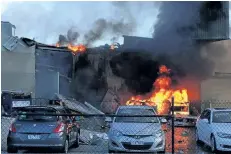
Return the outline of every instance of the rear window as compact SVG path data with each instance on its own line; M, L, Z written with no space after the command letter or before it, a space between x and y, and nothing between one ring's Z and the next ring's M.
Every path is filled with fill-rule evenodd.
M20 111L18 111L24 115L19 115L18 118L19 121L57 121L58 119L58 117L56 116L49 116L33 115L27 115L27 113L31 113L36 114L36 113L41 114L55 114L56 112L55 110L49 109L44 109L39 108L35 109L27 109Z

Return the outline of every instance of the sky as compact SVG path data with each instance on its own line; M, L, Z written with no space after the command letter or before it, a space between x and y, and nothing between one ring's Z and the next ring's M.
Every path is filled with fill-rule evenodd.
M11 2L3 1L2 5L1 14L1 20L10 22L16 26L16 35L20 37L26 37L34 39L39 42L50 44L55 44L58 40L59 33L64 35L67 33L68 29L73 28L79 32L80 36L79 42L81 43L81 37L91 29L92 29L94 21L100 18L104 18L108 21L118 21L123 20L128 23L134 23L134 29L127 34L136 36L147 37L152 37L153 27L157 19L159 4L158 2L124 2L120 3L116 2L75 2L71 1L67 2L57 2L51 1L41 2ZM112 38L114 34L108 32L108 34L98 41L95 42L95 46L99 45L103 45L106 43L110 44ZM122 33L118 42L121 43L123 42Z

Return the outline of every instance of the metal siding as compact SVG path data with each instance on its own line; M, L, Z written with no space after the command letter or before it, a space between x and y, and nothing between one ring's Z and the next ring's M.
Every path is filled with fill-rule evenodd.
M68 52L63 52L52 50L48 50L36 49L36 65L44 65L42 66L48 67L59 72L64 75L69 77L70 78L72 77L72 73L73 59L72 54Z
M70 96L70 92L69 87L70 83L67 80L68 76L70 78L72 77L73 57L71 53L67 52L63 52L50 49L45 49L47 50L41 49L36 49L36 97L52 99L55 97L55 93L60 93L64 95L65 96ZM46 87L45 89L44 91L44 87Z
M59 93L58 89L58 72L51 70L49 70L45 68L39 68L39 70L36 70L36 89L35 87L36 94L36 98L50 99L54 99L55 97L55 93Z
M221 2L223 6L223 10L226 15L226 17L222 17L215 21L211 22L209 28L205 30L203 30L197 27L197 29L193 37L194 39L203 40L224 40L229 39L229 2L222 1L224 2Z
M70 86L71 82L71 79L67 78L67 77L60 75L59 76L59 93L67 97L71 96Z

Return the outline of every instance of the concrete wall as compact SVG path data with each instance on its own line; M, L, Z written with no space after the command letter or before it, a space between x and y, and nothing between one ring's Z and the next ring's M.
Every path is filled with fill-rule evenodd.
M205 56L211 59L214 63L214 73L213 77L210 78L206 80L201 83L201 100L208 101L208 100L212 100L216 102L220 102L221 103L225 101L231 101L231 66L231 40L227 40L223 41L220 41L209 44L203 47L202 54ZM217 72L224 73L219 75L215 74L215 72Z
M34 93L35 92L34 87L35 89L35 56L34 54L35 48L34 46L30 47L18 45L13 51L8 51L3 48L5 47L2 47L1 54L1 65L2 73L1 71L2 79L2 90L14 90L19 91L30 92Z

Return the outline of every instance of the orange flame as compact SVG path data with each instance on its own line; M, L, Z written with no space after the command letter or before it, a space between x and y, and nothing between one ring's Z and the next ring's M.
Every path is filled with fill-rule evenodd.
M67 48L73 52L74 54L77 53L82 53L86 51L86 46L85 46L81 44L79 45L67 44ZM55 47L56 46L57 47L61 47L60 43L56 43Z
M142 99L141 96L134 96L129 99L126 103L126 105L143 105L156 106L157 108L158 113L161 114L167 112L170 106L171 98L174 97L175 103L175 104L180 103L187 103L188 101L188 97L187 90L185 89L176 89L178 90L171 89L171 79L168 75L170 72L170 68L169 70L166 66L162 65L159 69L159 75L160 75L156 80L153 85L154 85L155 89L152 93L151 95L152 96L147 99Z
M70 50L75 53L80 52L85 52L86 51L86 47L83 45L82 44L78 45L74 45L68 44L67 46L69 50Z

